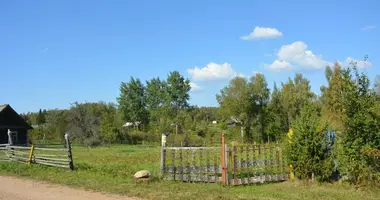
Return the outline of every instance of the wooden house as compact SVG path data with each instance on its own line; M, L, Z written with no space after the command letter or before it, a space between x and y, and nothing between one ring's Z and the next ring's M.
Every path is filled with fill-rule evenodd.
M13 110L11 106L7 104L3 105L0 105L0 144L24 145L27 145L28 142L27 131L33 128L14 110ZM9 138L10 135L10 140Z

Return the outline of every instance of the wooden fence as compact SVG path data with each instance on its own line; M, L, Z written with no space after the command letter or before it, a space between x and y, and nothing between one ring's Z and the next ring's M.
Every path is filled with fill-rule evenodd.
M74 166L72 157L71 146L70 140L68 135L66 133L65 137L66 141L66 148L44 148L36 147L33 145L30 147L20 146L16 146L5 144L0 147L0 161L8 161L19 162L24 163L29 165L32 164L39 164L44 165L64 168L68 168L74 171Z
M162 171L164 176L164 179L169 180L175 180L189 182L221 182L221 175L222 171L220 163L220 147L167 147L162 150L164 151Z
M209 182L217 183L221 182L224 185L238 185L269 182L283 181L288 179L288 167L281 147L277 144L261 144L235 145L229 148L224 139L224 134L222 134L222 143L221 147L166 147L166 137L164 134L162 140L161 163L161 171L162 175L165 180L172 180L188 182Z

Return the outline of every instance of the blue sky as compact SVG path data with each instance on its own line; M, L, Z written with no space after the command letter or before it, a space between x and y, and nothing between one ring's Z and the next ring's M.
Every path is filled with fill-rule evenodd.
M143 0L83 1L72 0L58 1L30 1L4 0L0 3L0 61L2 93L0 97L0 104L9 103L19 112L36 111L40 108L68 108L72 102L115 101L119 93L119 86L122 81L128 81L130 76L138 77L145 81L157 76L165 78L169 71L177 70L187 77L196 85L191 95L191 104L217 106L215 96L231 77L241 75L250 76L257 72L264 73L271 88L275 80L278 84L297 72L302 72L311 82L313 91L318 93L320 86L326 82L323 73L325 65L337 61L345 65L350 59L361 60L367 53L370 59L366 62L359 62L362 71L367 72L371 80L380 72L377 66L380 62L379 35L380 3L376 1L247 1L147 1Z

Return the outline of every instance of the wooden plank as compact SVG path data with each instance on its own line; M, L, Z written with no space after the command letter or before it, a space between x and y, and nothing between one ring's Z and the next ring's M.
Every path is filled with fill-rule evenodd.
M60 149L56 148L58 149L52 148L42 148L36 147L35 150L47 151L51 151L62 152L62 151L66 152L69 150L65 149Z
M206 150L206 166L210 166L209 150ZM209 180L209 167L206 167L206 182L210 181Z
M182 153L182 149L180 149L179 152L180 166L179 165L180 171L179 170L180 173L180 179L183 180L183 160Z
M30 150L30 147L16 146L7 146L9 150L10 149L23 149Z
M187 150L201 150L199 149L205 150L207 149L212 150L221 149L221 147L168 147L165 149L176 150L180 150L178 149Z
M214 176L210 178L214 178L214 180L217 180L217 172L216 174L217 168L217 164L218 166L217 161L217 155L214 151L214 163L213 167L214 171Z
M173 169L176 170L175 165L175 151L173 148L171 151L172 165ZM173 179L175 179L176 171L174 171L173 175Z
M201 173L199 174L213 173L222 173L222 166L208 165L210 166L181 166L183 167L178 166L174 166L174 169L173 166L165 166L165 171L168 173L174 173L174 172L180 175L182 170L184 174L194 174L196 171L196 174Z
M44 162L40 161L37 161L39 162L35 162L38 164L50 166L59 167L64 168L68 168L69 170L70 166L68 164L66 165L57 164Z
M199 167L197 170L198 175L200 178L201 174L201 173L205 172L199 168L203 165L202 164L202 160L203 162L202 155L202 149L197 150L199 151L199 160L198 165Z
M195 168L196 166L196 151L194 148L192 151L192 164ZM195 170L190 170L191 175L192 173L191 178L197 179L196 178L196 170L194 169Z
M9 159L14 160L21 160L27 162L28 160L28 158L22 157L12 156L10 157L9 158Z
M39 156L34 156L35 159L47 160L54 161L65 161L69 162L69 160L67 157L66 159L58 158L45 157Z
M173 176L165 176L164 179L167 180L171 180L187 182L201 182L212 183L216 183L221 182L222 178L223 177L210 177L208 180L206 176L202 176L192 177L189 179L188 177L184 177L184 179L182 180L178 177L175 178L177 179L173 179Z
M62 157L67 158L67 154L62 154L58 155L57 153L57 155L51 154L36 154L35 152L35 155L42 157Z
M38 163L42 162L47 163L55 164L64 165L68 165L69 167L69 161L64 162L62 161L53 161L38 159L34 159L33 162Z
M234 182L237 182L237 170L236 172L237 164L237 149L234 145L233 150L233 164L234 162L233 167L233 172Z
M190 167L190 150L186 150L187 154L186 152L187 156L187 162L186 162L188 167L189 165ZM191 179L191 175L189 172L187 177L189 181Z

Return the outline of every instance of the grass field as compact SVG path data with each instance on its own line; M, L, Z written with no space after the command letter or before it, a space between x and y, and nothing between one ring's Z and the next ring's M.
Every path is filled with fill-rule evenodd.
M184 183L169 181L162 181L158 179L159 172L160 152L160 148L153 148L138 146L123 145L123 146L100 147L91 149L78 146L73 147L74 164L77 170L71 171L57 168L34 165L29 168L27 165L23 164L4 162L0 162L0 174L5 175L12 175L25 177L68 185L72 187L88 189L98 191L122 194L150 199L257 199L261 200L282 199L314 199L318 200L339 199L351 200L358 199L362 200L371 199L379 199L380 195L380 190L370 189L360 190L348 185L329 184L315 185L310 185L300 182L287 182L245 186L229 186L225 187L215 184L202 184ZM149 183L141 183L135 184L132 179L135 172L144 169L151 170L153 177L153 182Z

